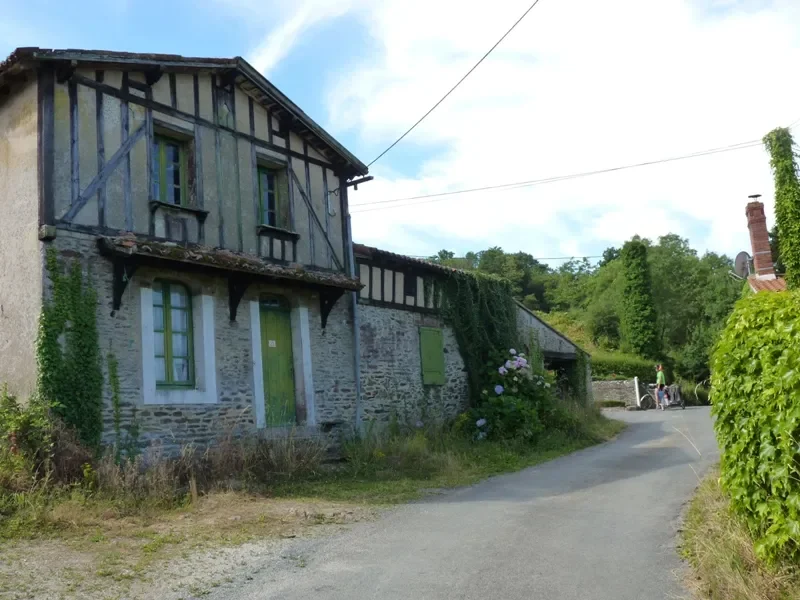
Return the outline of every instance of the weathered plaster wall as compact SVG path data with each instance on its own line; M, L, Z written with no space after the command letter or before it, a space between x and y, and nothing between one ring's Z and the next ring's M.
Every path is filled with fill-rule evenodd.
M406 310L360 304L361 374L364 421L388 422L394 415L403 423L434 420L438 421L453 418L468 406L467 377L452 329L443 325L440 318ZM446 384L442 386L423 386L422 381L419 330L421 326L443 328L445 358Z
M41 301L42 277L42 260L38 235L38 201L37 114L37 83L28 83L23 89L11 94L5 104L0 105L0 209L1 218L0 222L0 384L7 382L12 392L27 396L34 390L36 377L35 344Z
M269 155L271 161L286 166L285 139L273 136L273 143L281 148L266 149L237 134L250 135L250 97L238 86L234 91L236 131L195 124L194 80L190 75L175 74L176 107L187 116L173 116L157 110L152 111L156 129L161 125L173 127L186 134L198 167L194 174L203 184L191 186L191 205L211 211L205 222L203 244L256 254L259 246L256 232L258 193L254 183L252 146L258 155ZM73 125L69 85L56 83L54 101L55 123L54 205L56 218L62 218L69 210L72 199L72 130L77 138L77 178L79 195L98 173L98 128L103 139L106 162L122 145L122 113L127 111L131 136L145 122L146 110L131 100L125 110L122 102L113 96L101 94L103 127L98 127L98 93L88 86L76 85L77 109ZM335 266L331 253L344 265L343 233L345 225L338 195L328 193L338 189L338 178L332 169L308 163L303 158L292 157L290 163L298 179L292 186L298 188L293 197L294 229L300 236L297 246L297 263L328 268ZM140 234L151 234L147 170L148 140L146 135L134 145L130 153L131 174L130 191L133 231ZM128 230L126 219L124 173L126 167L124 159L106 183L105 225L111 229ZM199 114L202 119L213 120L212 85L211 76L202 73L198 76ZM84 226L99 226L98 198L94 194L71 222ZM270 138L266 108L253 102L254 136L266 143ZM157 208L154 226L156 235L182 241L182 232L173 226L169 232L164 226L166 208ZM170 76L167 72L152 88L153 100L167 105L171 103ZM200 231L193 216L169 211L172 217L187 220L189 242L200 242ZM291 150L322 161L320 155L304 146L302 139L292 132L289 141ZM104 84L121 88L122 72L107 71L102 74ZM78 69L78 74L91 80L98 78L94 70ZM143 74L130 72L129 80L143 82ZM130 94L144 98L144 92L129 87ZM287 260L292 261L291 244L287 244ZM300 196L299 189L305 192L309 205ZM325 231L330 238L333 251L325 240ZM268 247L268 238L263 238L263 246Z

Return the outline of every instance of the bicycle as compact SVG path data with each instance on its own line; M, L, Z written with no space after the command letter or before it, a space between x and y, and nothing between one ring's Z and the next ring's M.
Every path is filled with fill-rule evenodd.
M665 388L668 393L669 399L665 396L663 404L659 405L657 398L657 384L647 384L647 393L640 398L640 407L645 410L650 409L654 409L658 407L665 411L667 408L680 406L682 410L685 410L685 402L682 396L681 391L679 386L674 384Z

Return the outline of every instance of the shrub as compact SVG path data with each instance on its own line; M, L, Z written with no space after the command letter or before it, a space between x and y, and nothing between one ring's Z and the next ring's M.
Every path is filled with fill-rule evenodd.
M747 520L757 540L756 549L759 556L771 561L783 556L800 560L800 446L800 355L797 336L800 329L800 296L796 293L761 293L741 299L730 316L712 358L712 395L716 434L721 448L721 483L731 497L733 508Z
M636 356L620 353L594 352L591 357L592 376L596 379L632 379L637 376L642 382L655 382L655 362Z

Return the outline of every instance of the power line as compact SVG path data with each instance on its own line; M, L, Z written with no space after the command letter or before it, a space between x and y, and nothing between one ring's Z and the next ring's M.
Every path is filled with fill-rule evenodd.
M539 2L541 0L535 0L532 4L522 15L484 55L480 59L458 82L415 123L387 148L366 166L370 167L381 158L400 142L443 102L495 49L516 27Z
M473 188L387 200L382 200L355 204L351 204L352 213L367 212L401 207L440 201L454 195L491 190L498 190L517 189L613 172L671 162L737 150L749 148L761 145L761 140L753 140L728 146L710 149L679 156L603 169L539 179ZM357 211L359 207L410 201L425 200L424 202L415 202L400 205L375 207Z

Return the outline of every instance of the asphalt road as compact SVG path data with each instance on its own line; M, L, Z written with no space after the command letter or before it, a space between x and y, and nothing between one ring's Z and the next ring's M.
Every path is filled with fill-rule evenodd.
M688 408L684 411L614 412L612 416L631 423L618 439L515 474L493 478L483 483L394 510L376 522L359 524L331 538L301 541L286 548L278 564L266 565L243 584L215 590L210 597L234 600L289 599L354 600L435 599L650 600L688 597L681 584L682 565L674 547L681 511L705 471L719 458L708 408Z

